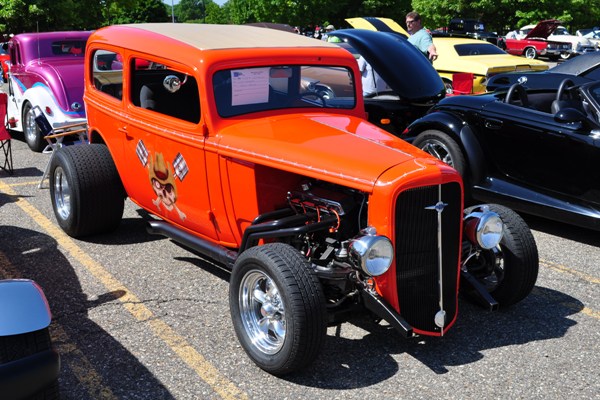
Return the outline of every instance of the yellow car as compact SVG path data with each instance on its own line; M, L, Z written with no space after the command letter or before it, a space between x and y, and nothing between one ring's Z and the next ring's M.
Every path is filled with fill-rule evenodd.
M486 92L485 84L488 78L499 73L514 71L539 71L549 69L547 63L543 61L510 55L495 45L485 41L474 39L450 37L434 37L433 41L437 49L438 57L432 64L446 85L447 92L457 94Z
M433 62L433 66L442 78L446 86L447 94L465 94L485 92L485 82L491 76L499 73L513 71L539 71L549 69L548 65L543 61L510 55L495 45L482 40L452 37L443 37L433 35L433 40L439 57ZM359 17L345 19L354 29L362 29L395 32L408 37L408 32L392 19L375 17Z

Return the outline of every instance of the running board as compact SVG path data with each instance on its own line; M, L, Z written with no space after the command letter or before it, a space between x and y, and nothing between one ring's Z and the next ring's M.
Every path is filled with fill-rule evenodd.
M167 237L209 258L225 265L231 271L238 255L238 253L219 245L191 234L164 221L149 221L147 228L148 233L162 235Z

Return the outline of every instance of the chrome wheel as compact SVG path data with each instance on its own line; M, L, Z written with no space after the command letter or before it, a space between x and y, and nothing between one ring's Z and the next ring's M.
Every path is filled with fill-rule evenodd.
M453 94L453 85L452 81L447 80L443 80L444 85L446 93L447 94Z
M525 50L525 57L529 59L535 59L537 55L536 50L533 48L530 47Z
M282 347L285 341L286 333L285 307L278 288L270 277L258 270L252 270L245 275L240 286L239 304L242 322L251 342L264 353L271 355L277 353Z
M26 140L30 143L35 143L38 139L39 134L37 125L35 120L35 116L32 108L30 107L26 110L25 121L23 128L24 133Z
M453 158L447 146L442 142L438 140L434 139L429 139L420 144L420 148L424 151L432 155L445 163L450 166L454 168L455 167Z
M56 210L62 220L67 220L71 213L71 190L66 176L63 169L61 167L57 167L54 172L53 187L54 203L56 206Z

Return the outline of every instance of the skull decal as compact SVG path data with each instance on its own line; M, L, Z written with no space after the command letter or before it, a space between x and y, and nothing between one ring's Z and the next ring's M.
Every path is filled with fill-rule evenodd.
M164 157L162 153L156 153L154 157L150 161L148 166L149 174L149 178L153 189L157 197L152 201L160 212L161 208L161 204L168 212L175 210L183 221L187 216L176 206L177 198L177 188L174 175L172 170L167 162L165 162Z

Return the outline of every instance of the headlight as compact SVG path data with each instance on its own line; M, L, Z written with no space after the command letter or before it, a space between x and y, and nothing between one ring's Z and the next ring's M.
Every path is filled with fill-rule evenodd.
M387 237L383 236L368 235L359 237L353 240L350 245L350 252L354 259L359 265L363 272L371 276L379 276L386 272L390 267L393 260L393 247L391 242Z
M476 243L484 249L490 249L496 247L501 241L503 234L503 222L497 213L488 210L488 208L484 206L480 212L474 212L468 215L465 219L465 233L467 237L472 243Z

